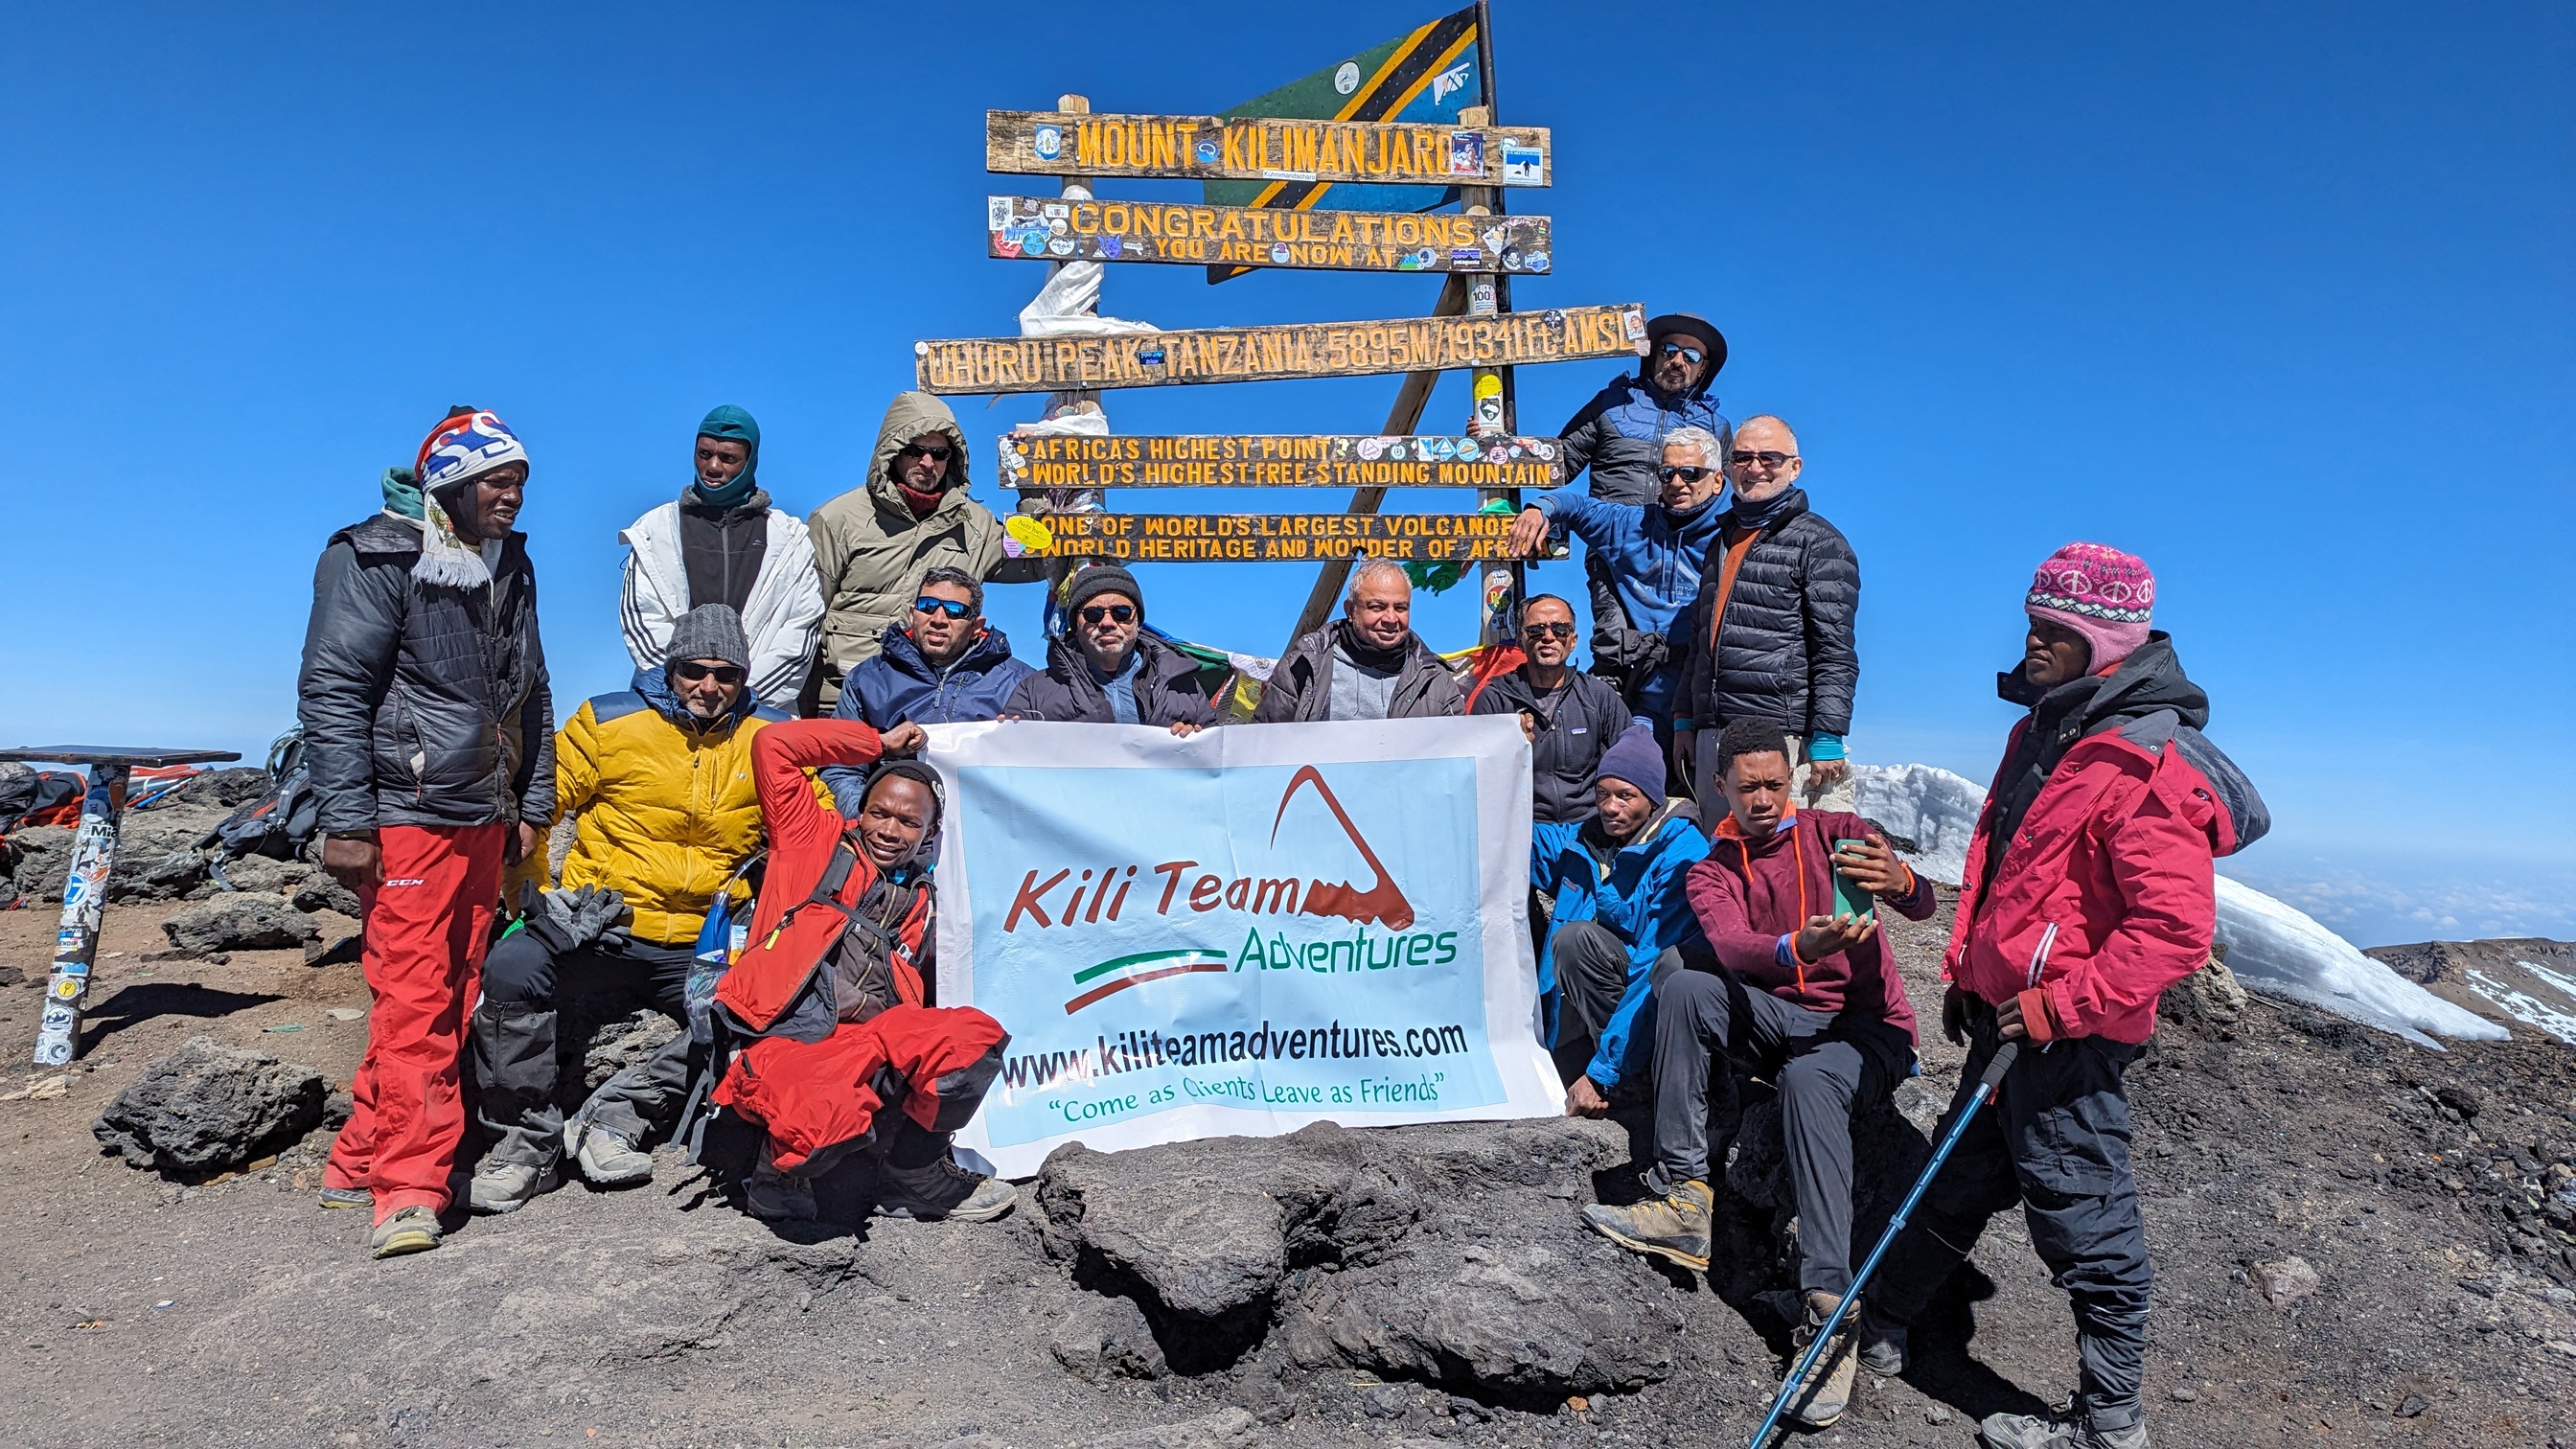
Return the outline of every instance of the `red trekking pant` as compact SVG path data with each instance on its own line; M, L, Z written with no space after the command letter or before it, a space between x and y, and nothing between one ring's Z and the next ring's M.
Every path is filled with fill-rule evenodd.
M507 823L465 827L385 826L378 830L384 879L362 890L365 977L373 997L367 1049L352 1084L353 1112L334 1143L323 1177L327 1186L371 1188L377 1222L415 1204L443 1213L452 1202L448 1184L466 1124L459 1089L464 1022L472 1006L498 899Z
M776 1166L791 1172L835 1148L872 1139L884 1104L876 1088L889 1070L902 1085L901 1110L926 1131L945 1134L971 1117L995 1074L1008 1036L993 1017L972 1007L939 1008L897 1004L864 1023L842 1023L822 1042L806 1043L778 1037L760 1038L738 1056L711 1097L767 1128Z

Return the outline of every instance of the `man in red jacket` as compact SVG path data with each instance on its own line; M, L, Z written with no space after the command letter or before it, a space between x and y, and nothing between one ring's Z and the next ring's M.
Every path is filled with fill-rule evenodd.
M1585 1207L1586 1224L1624 1246L1700 1269L1708 1267L1711 1235L1709 1120L1712 1102L1732 1102L1736 1063L1777 1083L1799 1223L1800 1281L1809 1315L1801 1334L1809 1338L1850 1288L1854 1166L1850 1122L1857 1105L1889 1096L1914 1065L1915 1017L1877 931L1876 913L1856 914L1837 904L1838 873L1912 920L1931 915L1935 896L1866 821L1852 814L1795 808L1789 742L1777 722L1747 717L1729 722L1718 736L1715 779L1727 807L1704 859L1689 870L1684 889L1715 959L1700 955L1701 969L1672 971L1657 983L1654 1068L1656 1160L1648 1184L1666 1195L1630 1208ZM1814 1387L1791 1406L1800 1423L1821 1429L1842 1417L1853 1376L1851 1354L1839 1350L1818 1361Z
M729 1031L755 1040L734 1056L711 1099L765 1128L766 1136L745 1197L753 1215L774 1220L812 1219L817 1212L811 1181L856 1150L878 1154L878 1206L895 1215L980 1221L1001 1217L1016 1201L1012 1184L965 1171L951 1160L948 1136L971 1116L997 1071L1007 1035L990 1015L970 1007L938 1008L932 1002L933 895L929 872L940 811L938 777L918 761L894 758L868 779L854 820L818 803L806 771L913 754L925 740L920 724L901 724L884 735L856 721L817 719L773 723L753 742L753 768L769 843L769 858L746 949L718 985L714 1004Z
M1970 849L1945 971L1944 1031L1970 1043L1953 1119L2003 1041L2025 1043L1989 1110L1978 1114L1923 1199L1863 1307L1861 1362L1884 1375L1903 1371L1905 1327L1971 1249L1993 1214L2020 1203L2035 1250L2073 1302L2081 1387L2071 1403L2049 1416L1994 1414L1980 1427L1994 1449L2139 1449L2147 1443L2140 1395L2152 1276L2129 1154L2131 1123L2122 1074L2153 1031L2159 993L2208 961L2215 919L2213 860L2257 836L2267 823L2250 783L2197 732L2208 716L2206 695L2185 677L2166 634L2149 630L2155 582L2142 560L2104 546L2074 543L2042 564L2026 600L2029 627L2021 666L1999 677L2001 696L2030 710L2012 734Z

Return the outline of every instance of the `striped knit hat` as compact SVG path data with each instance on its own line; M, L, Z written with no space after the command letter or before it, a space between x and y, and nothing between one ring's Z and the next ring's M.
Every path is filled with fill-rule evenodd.
M2075 630L2089 642L2092 654L2089 672L2103 674L2147 642L2155 593L2154 577L2143 559L2103 545L2078 542L2061 547L2039 566L2025 602L2026 612Z

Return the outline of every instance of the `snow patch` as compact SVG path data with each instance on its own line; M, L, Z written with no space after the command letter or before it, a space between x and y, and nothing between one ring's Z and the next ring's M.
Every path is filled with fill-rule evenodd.
M2465 973L2470 989L2518 1021L2534 1027L2566 1043L2576 1044L2576 1016L2475 967ZM2568 1002L2576 1003L2576 978L2519 958L2516 963Z
M2506 1037L2505 1029L2408 981L2295 908L2221 875L2217 880L2217 940L2227 947L2227 964L2248 988L2297 1000L2439 1050L2431 1034L2468 1040ZM1964 876L1966 851L1985 801L1986 790L1959 775L1924 764L1856 766L1855 787L1860 813L1916 845L1906 858L1925 875L1954 884Z

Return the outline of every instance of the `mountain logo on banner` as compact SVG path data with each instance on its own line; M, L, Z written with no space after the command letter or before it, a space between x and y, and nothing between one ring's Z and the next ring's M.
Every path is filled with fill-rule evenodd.
M1290 780L1273 821L1272 844L1276 843L1279 824L1300 788L1310 784L1375 877L1371 885L1363 890L1346 880L1338 884L1310 881L1301 910L1307 914L1337 916L1365 925L1374 921L1397 933L1408 929L1415 921L1415 911L1315 766L1303 766Z

